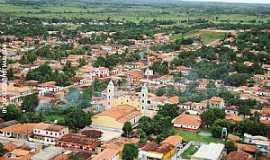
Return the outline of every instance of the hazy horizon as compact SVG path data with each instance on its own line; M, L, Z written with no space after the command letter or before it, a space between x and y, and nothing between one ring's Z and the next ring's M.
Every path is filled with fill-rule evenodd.
M183 0L186 1L201 1L208 2L206 1L213 2L222 2L237 3L255 3L266 4L270 4L270 0Z

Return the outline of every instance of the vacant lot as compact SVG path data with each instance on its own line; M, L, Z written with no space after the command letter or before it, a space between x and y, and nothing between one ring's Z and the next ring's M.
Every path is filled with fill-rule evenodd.
M199 135L199 134L187 131L183 131L179 130L176 132L181 136L182 136L185 141L194 141L206 143L216 142L217 143L223 143L222 140L211 137L213 136L209 136Z

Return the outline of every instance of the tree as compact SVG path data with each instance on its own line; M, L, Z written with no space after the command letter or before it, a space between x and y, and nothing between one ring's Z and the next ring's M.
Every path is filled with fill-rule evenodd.
M227 153L229 153L233 151L236 151L237 149L237 148L234 143L230 141L226 141L225 143L225 147L227 151Z
M66 73L64 74L70 77L72 77L76 74L75 69L71 64L71 62L67 61L63 68L63 72Z
M79 60L79 65L80 67L86 65L87 63L85 59L81 58Z
M34 112L39 103L38 95L36 94L33 94L29 95L25 97L24 97L23 101L21 105L21 108L23 112Z
M146 134L142 129L138 129L139 139L140 137L139 143L141 144L145 144L146 143L148 138Z
M205 126L208 127L212 125L213 125L214 122L218 119L224 119L225 117L225 111L221 109L215 108L211 108L213 109L209 109L205 111L201 114L201 118Z
M20 113L16 105L14 104L9 104L7 107L7 111L6 113L2 113L2 117L7 121L12 120L14 120L18 118Z
M15 74L14 76L14 72L12 68L10 68L7 70L7 74L8 80L12 80L16 79Z
M84 160L81 158L77 155L72 153L68 158L68 160Z
M122 159L125 160L133 160L137 158L138 156L138 151L139 153L138 147L134 144L125 144L123 150L122 155Z
M125 122L122 128L123 134L125 137L129 137L131 132L132 132L132 124L129 122Z
M148 117L144 116L140 118L138 124L138 128L142 130L146 135L148 135L152 134L153 131L152 127L153 129L152 124L152 119Z
M68 113L65 117L65 124L72 129L78 130L76 129L82 129L86 126L91 124L92 123L91 118L91 114L89 113L87 113L80 109L74 108L73 108L71 112Z
M266 126L261 123L254 120L249 119L245 119L244 121L239 122L238 126L237 131L242 134L247 133L253 135L263 135L263 137L266 133Z
M6 153L6 149L5 149L3 144L1 142L0 144L0 156L2 156Z
M250 114L250 107L248 106L240 105L238 110L239 112L239 114L244 115L244 117L249 114Z
M166 105L159 106L159 109L157 114L161 115L165 117L167 116L170 117L171 120L175 118L177 115L178 117L178 110L179 110L177 106L178 105L170 104L164 104Z
M90 106L91 105L90 101L91 102L93 92L92 91L92 86L88 87L87 89L83 90L82 94L80 94L79 99L79 106L83 107L81 108L86 108Z
M217 138L221 138L222 134L222 127L221 127L217 125L213 125L211 128L211 132L213 137Z
M154 62L150 68L156 73L160 74L161 75L165 75L169 73L168 62L162 61L156 61L158 62Z
M45 118L43 114L39 112L25 112L27 113L19 114L21 115L17 118L19 122L24 123L36 123L41 122L45 120Z
M28 80L36 80L42 83L50 81L52 81L54 77L53 74L52 68L46 63L42 65L41 65L37 68L32 70L27 73L26 78Z

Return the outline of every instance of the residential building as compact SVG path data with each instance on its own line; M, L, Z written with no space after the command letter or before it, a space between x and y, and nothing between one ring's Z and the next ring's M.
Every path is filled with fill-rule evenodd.
M92 68L91 73L92 77L102 78L106 78L109 77L110 73L109 75L109 68L103 67L99 67L97 68Z
M63 148L51 146L49 147L48 147L42 150L36 154L33 155L31 159L32 160L51 160L55 157L61 154L65 151Z
M41 128L34 128L33 131L33 135L30 140L37 142L39 142L48 145L55 145L57 140L61 138L63 136L69 133L69 131L67 127L59 125L51 124L47 124L47 127Z
M159 160L176 160L175 154L176 156L176 152L175 147L169 144L158 144L154 142L147 142L141 149L140 147L138 159L141 160L148 160L152 159Z
M62 137L57 141L56 146L70 149L77 150L85 151L96 152L98 147L102 146L101 145L101 141L98 139L94 138L90 138L85 135L75 134L67 134Z
M225 108L225 104L223 99L219 97L212 97L208 102L209 108L217 108L221 109Z
M196 115L191 115L183 113L179 115L179 116L172 120L173 126L174 127L178 129L181 129L195 132L199 131L199 129L201 125L202 122L200 116Z
M254 160L256 159L252 157L252 155L243 151L233 151L231 152L227 155L225 159L228 160Z

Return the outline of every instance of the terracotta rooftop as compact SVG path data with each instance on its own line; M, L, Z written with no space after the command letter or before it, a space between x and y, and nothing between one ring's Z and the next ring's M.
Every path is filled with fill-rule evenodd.
M182 124L194 126L198 126L198 128L201 124L202 123L201 120L200 116L195 115L191 115L183 113L183 114L180 115L173 120L173 123L176 124Z
M242 118L240 116L233 114L229 114L227 115L226 115L225 119L228 120L238 122L242 121Z
M166 139L161 142L163 144L167 144L171 145L175 147L178 143L182 143L183 139L181 136L176 135L174 136L170 136L166 138Z
M232 152L231 152L226 156L226 160L255 160L255 158L251 158L253 157L249 154L245 152L241 151L234 151Z
M3 132L11 132L21 134L32 134L32 130L35 129L44 129L48 127L48 124L42 123L18 123L20 124L15 124L5 128L0 129Z
M107 148L109 149L105 149L94 157L92 160L112 160L114 156L115 156L120 153L118 149L117 149Z
M3 133L3 131L6 132L11 132L21 134L32 134L33 129L44 129L52 131L59 131L63 129L64 127L64 126L52 124L44 123L18 123L20 124L15 124L5 128L0 129Z
M66 135L65 135L58 140L58 142L69 143L84 145L87 145L92 147L93 148L97 147L95 146L101 145L101 142L100 141L96 139L88 138L88 137L84 135L74 134L68 134Z
M116 120L117 121L122 122L126 122L133 118L137 116L141 115L143 114L134 107L129 105L118 105L120 106L115 106L108 110L106 110L101 113L97 114L97 116L107 116L112 118Z
M145 145L143 148L140 148L145 151L155 152L165 154L169 152L173 147L172 145L168 144L162 144L160 145L154 142L150 142L146 144Z
M247 144L236 143L237 148L243 151L251 153L255 153L256 151L256 146L255 145L251 145Z
M94 129L90 130L85 130L80 133L90 138L100 138L102 136L102 132L98 130L92 130Z
M221 99L223 98L217 97L212 97L209 101L212 103L219 103L225 100Z

